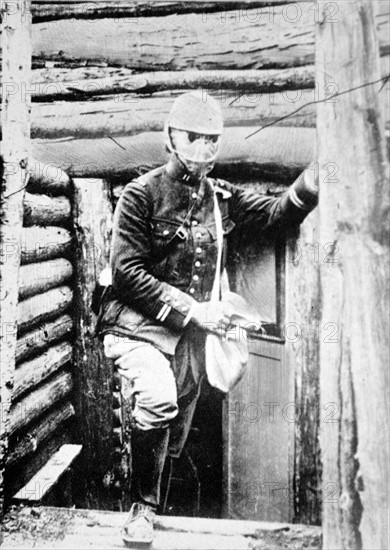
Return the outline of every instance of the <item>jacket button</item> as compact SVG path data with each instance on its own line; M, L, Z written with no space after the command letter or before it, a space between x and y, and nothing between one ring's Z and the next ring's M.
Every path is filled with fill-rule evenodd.
M199 239L202 237L202 233L198 232L197 234L196 232L196 238Z
M192 226L197 226L198 225L198 221L197 220L193 220L192 222Z
M194 192L193 194L192 192L192 199L196 199L198 196L198 194Z
M199 268L201 266L201 262L200 261L196 261L195 263L195 267Z
M199 246L197 249L196 247L196 252L197 254L201 254L202 252L202 250Z
M194 294L195 293L195 289L194 288L190 288L189 292L190 294Z
M195 281L198 281L199 280L199 276L195 274L193 277L194 282Z

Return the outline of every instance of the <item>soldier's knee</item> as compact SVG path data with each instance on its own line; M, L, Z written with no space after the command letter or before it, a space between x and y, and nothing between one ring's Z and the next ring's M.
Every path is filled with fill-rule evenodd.
M137 426L141 429L148 429L166 427L178 412L176 382L168 360L159 352L154 353L150 352L148 360L143 362L142 375L134 381L133 387L135 399L134 416L134 420Z

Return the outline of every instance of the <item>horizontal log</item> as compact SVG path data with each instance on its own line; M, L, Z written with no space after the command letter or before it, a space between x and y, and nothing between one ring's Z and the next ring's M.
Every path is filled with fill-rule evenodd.
M222 94L224 90L233 90L241 94L278 92L295 89L314 88L314 69L312 65L290 69L270 70L207 70L165 71L145 72L141 74L133 74L133 70L125 68L84 66L73 68L53 68L37 69L32 72L32 81L29 91L34 102L65 99L79 101L90 97L123 93L130 94L126 101L134 103L139 94L148 94L172 90L204 89L210 91L214 90ZM382 60L382 75L387 75L390 69L389 56L384 56ZM317 89L316 99L334 91L329 89L320 94ZM117 98L118 103L122 104L122 98Z
M33 226L28 228L23 228L22 232L21 255L22 264L42 261L68 255L71 250L72 240L72 236L69 230L64 228L53 226L43 227L37 226Z
M33 23L63 19L86 19L91 20L99 18L133 18L153 16L163 16L172 14L195 13L207 13L225 10L245 10L249 7L263 7L267 5L284 3L289 0L271 0L258 2L251 0L244 1L204 2L189 0L178 2L140 2L129 2L121 0L77 1L68 2L62 0L61 2L39 1L34 0L31 7L32 19Z
M21 300L39 293L45 292L50 289L65 283L72 277L73 269L71 262L63 257L51 260L37 263L33 263L21 266L19 277L19 299Z
M137 74L132 74L131 70L124 68L117 69L110 67L102 68L34 70L31 91L33 100L38 101L61 99L73 100L108 94L131 93L127 98L117 98L119 108L123 102L134 103L140 100L136 94L148 94L172 90L206 89L220 92L224 90L232 90L242 93L267 93L295 89L314 88L314 68L311 64L307 66L277 70L273 69L265 70L210 70L160 71Z
M70 200L66 197L49 197L49 195L25 193L24 204L24 217L23 222L25 227L36 225L46 226L49 225L65 225L69 223L71 218L71 207Z
M15 443L10 442L9 450L7 455L6 464L7 467L12 467L24 460L33 454L39 446L64 425L70 418L74 417L74 406L69 402L65 402L58 407L52 410L40 419L38 423L30 427L28 434L19 439Z
M53 379L38 388L33 392L29 394L11 406L9 421L9 433L12 434L25 427L38 418L45 412L66 396L72 390L72 377L70 373L61 373Z
M52 196L65 195L69 195L71 192L71 184L69 176L59 168L55 166L49 165L30 159L28 165L29 179L27 189L28 193L40 193Z
M149 133L132 136L115 137L115 141L108 139L89 139L33 142L34 158L54 162L74 177L90 177L93 184L93 177L109 178L117 175L129 179L163 164L168 161L162 132ZM245 139L255 128L237 128L226 128L223 136L217 168L221 173L228 171L234 176L233 170L240 171L245 170L248 177L251 170L260 172L265 178L269 174L275 178L290 177L297 174L311 162L315 146L315 130L311 128L268 128L249 139Z
M96 138L120 135L133 135L138 133L163 130L166 118L178 93L166 92L153 97L141 97L125 94L92 101L73 102L36 103L32 104L32 138L55 139L67 136L78 138ZM242 93L238 91L222 89L211 94L219 100L223 110L225 127L240 126L258 126L272 124L287 126L316 127L316 106L313 102L319 99L318 89L285 90L284 92L266 94L258 93ZM380 96L387 118L386 122L389 127L390 109L390 81ZM293 112L299 109L303 109L298 112Z
M18 335L40 323L56 318L66 311L72 302L73 294L72 290L66 286L62 286L19 302L18 307Z
M55 139L67 136L77 138L97 138L121 135L132 135L144 132L159 131L163 130L165 121L176 95L164 94L164 97L136 98L126 95L117 96L97 101L46 103L32 104L32 138ZM276 122L279 119L288 115L305 104L314 100L315 90L303 90L273 94L246 94L242 97L232 91L223 91L215 96L222 99L221 104L223 109L225 127L240 126L259 126ZM315 127L315 105L310 105L294 116L281 121L284 126ZM384 101L389 102L387 94L383 94Z
M45 379L71 361L73 348L69 342L63 342L53 346L39 356L31 360L20 364L17 368L15 372L13 394L13 400L17 400L20 396L27 391L31 391Z
M46 61L61 62L94 63L98 62L140 70L236 69L252 69L283 68L314 64L314 31L317 13L310 1L270 8L203 14L172 15L164 17L141 18L133 25L126 20L104 19L92 22L77 20L65 20L33 25L33 50L35 66L43 66ZM385 2L377 0L378 10L376 21L382 53L389 53L388 9ZM327 23L336 25L342 14L336 3L334 13L329 12ZM73 40L66 40L70 35Z
M73 329L73 321L71 317L65 314L49 322L43 324L34 330L27 333L22 336L17 340L16 351L16 361L19 363L44 350L59 340L65 337L69 338L71 336Z

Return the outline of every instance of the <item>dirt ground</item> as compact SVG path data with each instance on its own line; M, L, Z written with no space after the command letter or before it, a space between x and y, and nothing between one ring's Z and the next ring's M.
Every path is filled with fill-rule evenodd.
M58 549L67 548L70 543L72 548L107 548L106 544L110 541L110 548L124 548L119 536L120 526L123 521L124 514L112 512L108 513L91 510L77 510L73 508L62 508L13 506L9 509L2 522L1 543L4 549L27 548ZM199 548L211 550L321 550L321 531L320 527L286 524L277 524L228 520L205 520L193 518L169 518L165 516L157 516L157 526L159 541L152 547L157 549L164 548L186 550L197 550L196 539L201 543ZM262 527L248 530L248 524ZM174 523L177 519L181 523Z

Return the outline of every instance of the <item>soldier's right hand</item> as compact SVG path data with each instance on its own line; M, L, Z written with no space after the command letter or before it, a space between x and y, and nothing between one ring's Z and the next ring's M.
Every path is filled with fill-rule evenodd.
M229 326L232 313L231 309L228 304L224 304L220 302L207 302L199 303L197 302L193 307L191 312L192 314L191 321L204 330L211 333L220 334L226 332Z

